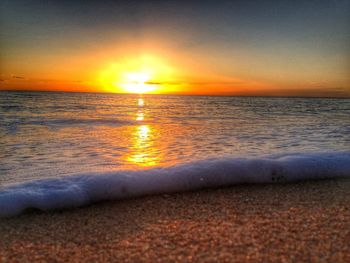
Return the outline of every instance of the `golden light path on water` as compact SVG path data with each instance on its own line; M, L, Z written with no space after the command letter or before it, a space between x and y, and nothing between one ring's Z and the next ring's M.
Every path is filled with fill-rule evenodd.
M132 145L130 154L126 158L131 164L135 164L139 166L155 166L161 161L160 150L155 147L155 142L157 138L156 134L158 133L152 125L141 123L144 121L145 115L143 107L145 103L143 98L138 98L137 102L138 106L138 109L135 120L140 122L140 125L136 125L131 133L131 141Z

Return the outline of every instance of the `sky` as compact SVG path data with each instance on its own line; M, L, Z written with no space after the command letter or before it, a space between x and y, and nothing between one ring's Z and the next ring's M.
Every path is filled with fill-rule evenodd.
M36 90L90 92L194 94L217 95L350 97L350 0L266 1L76 1L35 1L1 0L0 8L0 90Z

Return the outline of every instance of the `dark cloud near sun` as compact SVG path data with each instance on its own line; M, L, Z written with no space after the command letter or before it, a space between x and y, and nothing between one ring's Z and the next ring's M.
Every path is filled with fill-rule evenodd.
M22 76L13 75L12 78L15 79L19 79L23 80L26 78Z

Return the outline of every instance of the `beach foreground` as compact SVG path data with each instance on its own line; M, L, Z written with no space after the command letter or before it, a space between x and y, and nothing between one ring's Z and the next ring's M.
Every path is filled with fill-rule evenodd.
M0 219L0 262L68 261L81 262L107 261L122 262L172 262L177 261L210 262L218 261L223 262L350 262L350 180L339 179L283 184L244 185L226 188L168 195L160 195L128 200L102 203L77 209L44 213L34 211L15 218Z

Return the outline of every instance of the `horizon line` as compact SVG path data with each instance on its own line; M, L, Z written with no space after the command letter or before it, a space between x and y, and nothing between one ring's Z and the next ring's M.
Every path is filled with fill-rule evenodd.
M79 93L102 94L108 94L123 95L146 96L150 96L154 95L159 96L163 95L168 96L196 96L201 97L199 96L206 97L256 97L279 98L301 98L336 99L350 99L350 95L346 96L324 96L302 95L255 95L233 94L227 94L219 93L215 94L215 93L211 94L189 93L135 93L129 93L101 91L75 91L53 90L39 90L17 89L7 89L1 90L0 88L0 92L33 92L64 93Z

